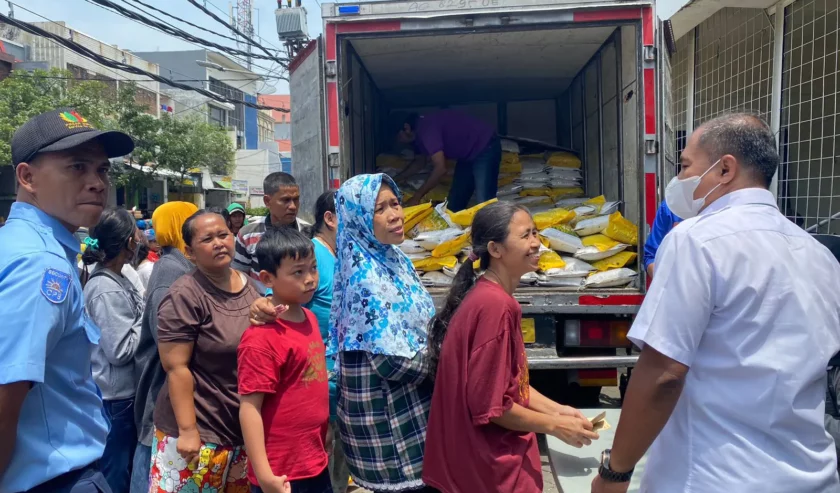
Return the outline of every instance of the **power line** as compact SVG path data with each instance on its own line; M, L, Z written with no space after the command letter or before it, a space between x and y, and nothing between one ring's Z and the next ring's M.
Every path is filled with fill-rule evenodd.
M123 2L132 2L146 7L173 19L205 32L230 40L238 43L238 39L219 33L215 32L193 23L177 17L154 6L148 4L140 0L123 0ZM143 10L142 8L134 6L136 9L162 22L166 22L155 15Z
M214 19L218 22L227 27L232 31L242 37L251 44L264 51L267 55L272 56L268 49L255 41L250 37L215 14L200 4L195 0L186 0L190 3L206 14ZM282 62L275 57L272 58L283 64L289 60L287 58ZM249 55L250 56L259 57L256 55ZM104 0L93 0L96 1L106 1Z
M117 12L121 15L128 18L158 29L169 35L183 39L190 42L204 46L213 48L232 55L247 56L284 63L289 60L284 59L280 59L263 48L267 55L251 54L245 51L221 45L195 36L169 24L159 22L125 8L109 0L88 0L88 1Z
M163 29L151 25L135 18L123 16L137 23L151 28L168 35L172 35L172 34ZM120 16L120 14L112 10L91 0L84 0L87 2L97 7ZM228 56L241 63L245 63L244 59L227 51L224 51ZM185 40L188 42L202 49L206 49L206 45L196 42ZM272 70L255 63L253 65L256 67L270 72ZM169 69L173 72L178 73L180 72ZM227 46L225 50L228 50ZM233 51L239 51L238 49Z
M110 81L127 82L157 82L156 80L150 79L141 79L115 78L99 75L101 76L87 77L73 77L51 76L39 76L44 79L66 80L97 81L106 82ZM178 78L177 82L210 82L214 81L219 82L244 82L248 83L253 82L261 82L257 79L243 80L245 79L182 79ZM12 77L17 77L19 78L28 77L31 75L17 75L13 72L7 76ZM282 77L271 77L269 78L285 79Z
M0 13L0 21L35 35L50 39L83 56L103 65L137 75L141 75L176 88L196 92L214 100L234 104L240 104L257 109L267 109L287 112L290 110L256 104L241 100L234 99L211 92L202 88L198 88L169 79L121 62L116 61L100 55L81 45L28 23L16 20Z

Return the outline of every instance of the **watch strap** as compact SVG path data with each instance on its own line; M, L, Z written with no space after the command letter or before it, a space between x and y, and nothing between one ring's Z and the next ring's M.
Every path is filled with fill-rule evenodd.
M621 483L629 482L632 477L634 469L626 472L617 472L610 469L609 465L610 449L608 449L603 452L602 462L598 471L600 477L608 482Z

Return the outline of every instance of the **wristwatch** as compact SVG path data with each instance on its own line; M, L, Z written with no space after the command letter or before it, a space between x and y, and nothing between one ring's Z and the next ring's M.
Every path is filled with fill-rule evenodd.
M610 461L611 449L607 449L602 452L601 463L598 473L601 478L608 482L617 483L624 483L630 481L633 473L633 469L627 472L620 473L610 469Z

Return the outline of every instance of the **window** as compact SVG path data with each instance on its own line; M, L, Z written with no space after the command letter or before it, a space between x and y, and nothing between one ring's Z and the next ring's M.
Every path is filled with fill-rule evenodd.
M212 105L208 105L209 111L209 122L218 125L223 128L227 128L228 124L227 122L228 118L227 111Z
M213 78L209 78L209 86L210 90L223 96L241 101L244 101L244 93L238 89ZM244 105L240 103L236 103L233 112L228 113L228 125L235 128L239 133L244 134Z

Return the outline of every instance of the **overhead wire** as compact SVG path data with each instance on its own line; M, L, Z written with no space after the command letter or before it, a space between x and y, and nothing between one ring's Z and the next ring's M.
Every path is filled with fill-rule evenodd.
M126 17L137 23L158 31L169 35L170 33L156 27L147 24L139 20L130 17ZM235 55L226 52L224 56L227 56L243 65L248 63L242 56ZM122 15L118 12L112 10L91 0L84 0L87 2L97 7L117 15ZM252 65L269 73L274 72L274 68L268 68L253 62ZM202 49L207 49L206 45L190 41L186 41ZM180 73L170 69L168 69L175 73Z
M238 35L243 37L247 41L254 46L264 51L267 55L272 56L271 52L262 45L253 40L250 36L244 33L200 4L195 0L186 0L200 10ZM286 59L282 63L286 63L290 60ZM108 1L106 0L93 0L96 1Z
M275 54L270 53L267 49L263 48L267 55L256 54L218 44L211 41L200 38L167 23L154 20L129 9L123 7L109 0L86 0L90 2L107 8L118 13L123 16L137 21L160 30L172 36L180 38L190 42L219 50L228 54L255 58L276 61L283 64L289 60L281 59Z
M35 35L50 39L83 56L108 67L137 75L141 75L176 88L196 92L214 100L234 104L240 104L257 109L268 109L289 112L285 109L261 105L220 95L204 89L195 87L175 81L141 69L128 64L107 58L73 41L69 40L28 23L0 14L0 21Z

